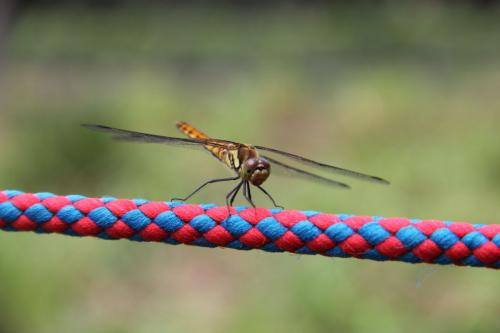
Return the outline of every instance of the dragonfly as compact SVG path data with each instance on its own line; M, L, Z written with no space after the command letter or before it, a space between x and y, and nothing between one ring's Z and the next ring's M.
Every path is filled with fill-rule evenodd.
M109 134L114 139L125 141L173 145L203 147L234 173L234 177L219 178L206 181L184 198L175 198L171 200L187 201L207 185L220 182L237 181L236 185L226 196L226 203L228 207L232 206L241 188L246 200L251 206L255 207L251 191L251 185L257 188L268 197L275 207L282 208L262 185L271 174L271 170L287 175L304 178L339 188L350 189L348 184L309 171L303 168L310 168L374 183L389 184L387 180L382 178L312 160L302 156L273 148L268 147L212 138L193 126L183 121L177 121L176 126L187 138L173 137L139 132L95 124L81 124L85 128ZM299 164L300 167L292 166L290 162Z

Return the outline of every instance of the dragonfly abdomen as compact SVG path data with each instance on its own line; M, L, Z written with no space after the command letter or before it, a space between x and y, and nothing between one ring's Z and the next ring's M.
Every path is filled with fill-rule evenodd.
M212 155L232 169L235 169L239 163L233 163L234 161L233 156L229 157L232 154L229 150L222 147L211 145L203 145L207 150L212 153ZM187 123L179 120L176 124L177 128L183 133L189 137L195 139L210 139L210 137L193 126Z
M177 128L183 133L189 137L195 139L209 139L209 136L205 134L193 126L185 122L179 121L176 124Z

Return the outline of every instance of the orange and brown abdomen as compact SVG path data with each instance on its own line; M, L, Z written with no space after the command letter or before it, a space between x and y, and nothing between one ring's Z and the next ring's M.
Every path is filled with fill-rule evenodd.
M210 137L193 126L185 122L179 121L176 124L177 128L183 133L189 137L193 139L199 139L201 140L206 139L210 139ZM209 151L217 158L222 161L225 162L223 155L226 149L222 148L223 147L208 145L203 146Z
M177 128L183 133L189 137L195 139L209 139L209 136L205 134L196 128L186 122L178 121L176 124Z

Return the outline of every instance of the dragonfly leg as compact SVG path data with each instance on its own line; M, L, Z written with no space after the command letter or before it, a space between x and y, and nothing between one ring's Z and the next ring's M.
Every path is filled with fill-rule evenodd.
M250 190L250 186L248 181L246 181L244 186L243 191L244 196L246 199L251 205L254 209L256 207L252 199L251 191Z
M229 192L226 196L226 205L229 209L230 205L230 201L229 201L231 196L234 192L239 186L239 184Z
M284 207L279 205L277 205L277 204L273 198L264 188L260 186L255 186L258 188L270 199L275 207L278 208L284 209Z
M231 211L230 209L238 192L242 185L244 181L242 180L242 181L226 195L226 205L228 212L228 216L232 216Z
M228 207L232 206L237 194L244 183L244 180L242 180L237 186L230 191L226 197L226 203Z
M238 177L225 178L213 179L206 182L201 185L197 188L190 194L186 197L184 198L172 198L171 201L186 201L199 191L204 187L209 184L219 182L230 181L239 179L239 175Z

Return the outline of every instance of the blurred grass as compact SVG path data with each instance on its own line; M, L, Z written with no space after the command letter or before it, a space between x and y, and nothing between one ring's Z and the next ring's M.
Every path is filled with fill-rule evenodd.
M219 8L127 7L104 11L75 7L33 9L20 17L8 43L8 62L0 79L0 180L2 188L158 199L184 195L206 178L226 175L224 168L203 152L150 145L121 144L80 128L79 123L94 122L176 136L174 120L188 120L213 136L281 148L334 164L386 177L392 181L390 188L353 182L353 191L341 191L272 176L266 188L288 208L361 214L461 220L482 223L498 223L500 186L499 120L500 55L498 11L477 11L470 8L408 3L381 7L278 8L266 11ZM499 331L500 287L496 273L490 270L416 266L402 264L191 248L25 234L1 233L0 332L54 331L99 332L205 331L209 332L298 331L333 332L490 332ZM194 201L222 203L229 185L216 185L200 194ZM259 204L268 205L264 197L258 196Z

